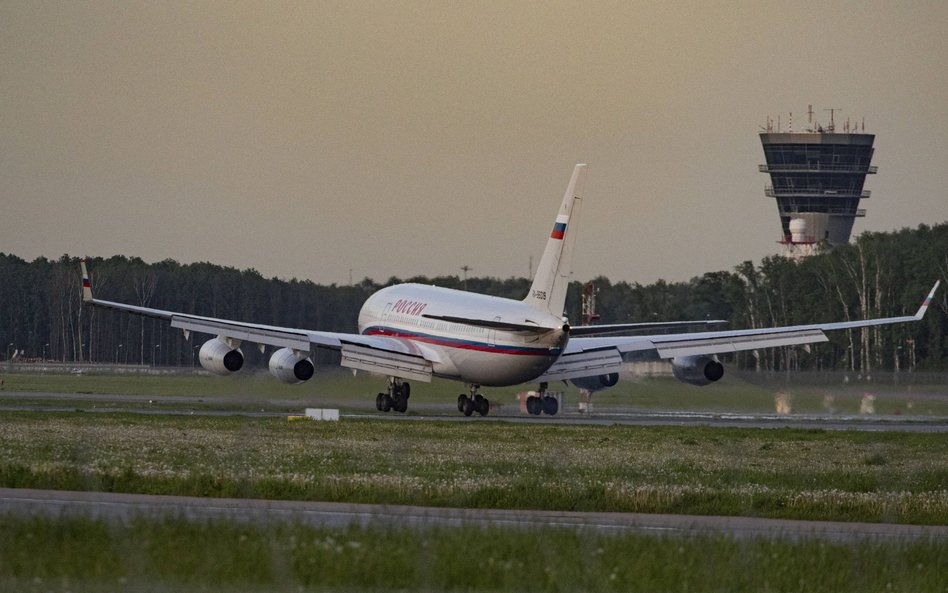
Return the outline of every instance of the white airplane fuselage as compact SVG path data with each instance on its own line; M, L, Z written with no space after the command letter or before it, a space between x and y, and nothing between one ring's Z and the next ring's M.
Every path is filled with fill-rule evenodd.
M568 340L568 328L562 319L539 310L521 301L420 284L402 284L383 289L370 296L359 313L359 332L365 335L391 336L410 340L433 361L433 373L438 376L486 386L505 386L528 382L540 376L559 358ZM458 322L450 319L487 320L492 326ZM536 326L537 330L505 328L504 324L523 326Z

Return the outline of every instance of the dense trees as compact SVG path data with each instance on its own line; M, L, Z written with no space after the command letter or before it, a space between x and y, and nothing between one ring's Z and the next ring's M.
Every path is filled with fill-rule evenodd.
M712 318L729 320L732 327L753 327L912 314L935 279L946 281L932 305L934 310L922 323L855 330L809 350L801 348L774 349L738 355L736 362L754 369L846 369L866 373L876 369L946 369L948 360L948 223L888 233L864 233L854 243L797 263L774 255L758 264L743 261L731 271L710 272L684 283L659 281L650 285L595 279L601 323ZM24 358L49 358L55 360L191 366L203 337L187 339L163 322L80 306L78 259L66 255L55 261L39 258L31 262L0 252L0 360L19 350ZM183 312L301 328L355 332L357 314L365 298L383 286L404 281L393 277L382 286L368 279L351 286L321 286L308 281L267 279L255 270L241 270L204 263L183 264L170 260L148 264L137 258L117 256L89 260L97 297ZM468 290L514 298L522 298L530 284L526 279L468 278ZM572 283L567 300L568 316L576 323L580 318L580 282ZM462 281L456 276L405 279L461 289ZM257 349L247 348L244 352L252 363Z

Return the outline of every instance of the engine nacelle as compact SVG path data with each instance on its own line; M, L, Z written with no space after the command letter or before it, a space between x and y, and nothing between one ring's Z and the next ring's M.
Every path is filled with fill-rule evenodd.
M312 378L315 372L315 368L313 363L310 358L298 353L290 348L283 348L274 352L269 361L269 369L271 374L279 380L285 383L292 384L296 384L304 382Z
M584 377L571 379L571 382L579 388L592 392L600 391L614 386L618 383L619 377L619 373L610 373L601 375Z
M206 342L201 348L199 352L199 359L201 366L210 372L220 375L227 375L241 369L244 362L243 354L239 348L232 348L220 338L215 338Z
M674 376L680 381L694 385L703 386L718 381L724 375L724 369L721 363L706 355L692 356L677 357L672 360L672 368Z

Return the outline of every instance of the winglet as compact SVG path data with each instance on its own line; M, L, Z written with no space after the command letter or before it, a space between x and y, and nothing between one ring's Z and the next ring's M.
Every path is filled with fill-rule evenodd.
M82 301L85 303L91 303L93 300L90 278L87 269L85 258L81 258L80 261L82 280L81 288L82 292Z
M915 315L915 319L921 320L925 314L940 284L940 280L935 282L935 284L925 299Z

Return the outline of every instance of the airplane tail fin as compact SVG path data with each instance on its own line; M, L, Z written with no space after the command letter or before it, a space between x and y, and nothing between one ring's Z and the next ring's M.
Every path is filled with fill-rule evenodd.
M531 288L524 302L536 309L558 316L563 315L567 289L571 272L572 253L578 225L576 224L580 210L587 166L583 164L576 164L572 176L555 220L552 231L536 272Z
M82 279L81 289L82 293L82 301L85 303L91 303L93 300L90 277L87 270L86 258L80 259L80 264Z

